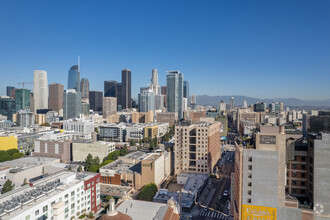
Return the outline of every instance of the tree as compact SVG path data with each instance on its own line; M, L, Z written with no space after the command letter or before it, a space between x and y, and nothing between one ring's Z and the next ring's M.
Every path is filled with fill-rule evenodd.
M45 126L50 127L50 124L46 122L46 123L41 124L41 126Z
M89 153L85 160L85 171L88 171L93 165L93 156Z
M17 159L22 157L25 155L22 153L16 153L12 155L13 160L14 159Z
M95 127L94 130L96 133L99 133L99 131L97 127Z
M124 155L128 154L128 149L126 145L124 145L124 147L120 149L120 154L118 155L122 156L126 156Z
M93 161L93 166L101 164L100 163L100 158L98 156L94 158Z
M148 201L152 201L154 197L158 190L157 185L154 183L150 183L146 185L142 187L142 189L138 195L138 199L141 200Z
M1 192L3 194L12 190L13 190L15 185L13 184L11 180L7 179L7 180L4 184L2 189Z
M135 146L136 144L137 143L133 140L130 141L130 146Z
M82 172L82 166L80 164L77 170L77 172Z
M150 145L150 149L155 149L157 147L158 141L156 136L151 140Z
M164 142L169 142L170 140L170 135L168 131L164 136L163 139Z
M25 178L22 185L23 186L28 184L27 181L27 179Z

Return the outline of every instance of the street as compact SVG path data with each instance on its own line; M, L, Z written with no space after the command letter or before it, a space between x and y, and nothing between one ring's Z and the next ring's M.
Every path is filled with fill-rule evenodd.
M209 184L211 187L210 193L202 206L206 207L199 207L200 209L199 215L192 219L231 219L227 216L229 213L228 205L230 204L230 195L231 177L231 173L234 172L234 151L227 151L222 158L218 162L220 177L219 179L213 178L210 179ZM228 197L224 198L223 195L226 189L228 192ZM232 144L224 147L227 148L233 148ZM204 190L209 190L208 188Z

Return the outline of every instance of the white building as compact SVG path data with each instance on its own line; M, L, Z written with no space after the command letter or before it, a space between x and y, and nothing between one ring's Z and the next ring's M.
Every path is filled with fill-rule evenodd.
M19 110L17 114L16 113L17 119L17 125L23 127L27 127L34 126L35 122L35 118L33 113L28 110Z
M169 130L169 123L158 123L158 138L163 137Z
M2 195L0 199L0 216L2 220L7 220L11 219L20 220L44 219L65 220L79 217L80 215L91 212L98 213L101 207L100 200L100 175L95 173L86 173L76 174L68 171L64 171L48 177L33 181L29 184L18 189Z
M34 73L33 89L34 103L34 112L35 112L39 109L48 109L48 92L49 94L48 87L47 72L42 70L35 70Z
M144 131L145 125L143 124L132 124L131 126L127 126L126 129L126 141L134 140L138 141L143 139L144 135Z
M76 118L78 119L71 119L63 121L63 129L65 130L78 132L83 133L89 133L94 132L94 124L92 121L88 121L84 119L80 118Z

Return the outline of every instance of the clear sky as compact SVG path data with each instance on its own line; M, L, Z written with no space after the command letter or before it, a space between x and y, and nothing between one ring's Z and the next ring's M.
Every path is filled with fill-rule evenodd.
M128 68L132 70L132 96L136 99L139 88L150 82L151 70L156 67L159 71L160 84L165 86L166 70L180 70L184 75L184 79L190 82L190 94L225 95L244 95L259 98L295 97L308 100L330 99L330 0L276 0L272 1L262 0L216 0L158 1L124 0L86 1L78 0L52 1L48 0L32 1L0 0L0 94L5 94L5 86L10 85L17 87L20 81L33 82L33 69L47 70L49 83L63 83L66 88L69 67L77 63L77 55L81 56L81 76L89 79L92 90L103 91L103 80L121 80L121 69ZM32 84L25 87L32 89Z

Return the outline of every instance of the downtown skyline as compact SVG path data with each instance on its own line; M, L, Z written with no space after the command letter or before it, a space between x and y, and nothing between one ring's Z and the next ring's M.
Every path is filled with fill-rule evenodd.
M324 100L330 98L330 67L329 63L330 47L329 41L330 31L326 27L330 26L329 3L323 0L314 5L306 1L280 2L266 2L254 1L238 4L219 1L209 1L207 5L196 1L171 2L156 4L144 1L139 4L129 1L124 4L116 2L102 2L98 5L85 3L71 2L48 3L36 1L29 4L22 1L19 7L9 1L0 3L0 28L7 31L0 36L0 75L4 78L0 83L0 94L5 95L6 86L20 87L17 82L33 82L33 70L46 70L48 75L48 83L61 83L67 86L68 69L77 63L77 56L81 57L81 78L87 78L90 83L90 90L103 91L103 83L107 80L120 81L122 68L132 70L132 98L136 99L140 88L150 81L150 73L153 68L158 69L160 86L166 85L166 71L178 70L184 74L184 79L190 82L190 94L203 95L244 95L257 98L298 98L304 100ZM127 17L119 17L122 10L127 12ZM32 85L25 86L32 91ZM87 16L77 16L83 13Z

